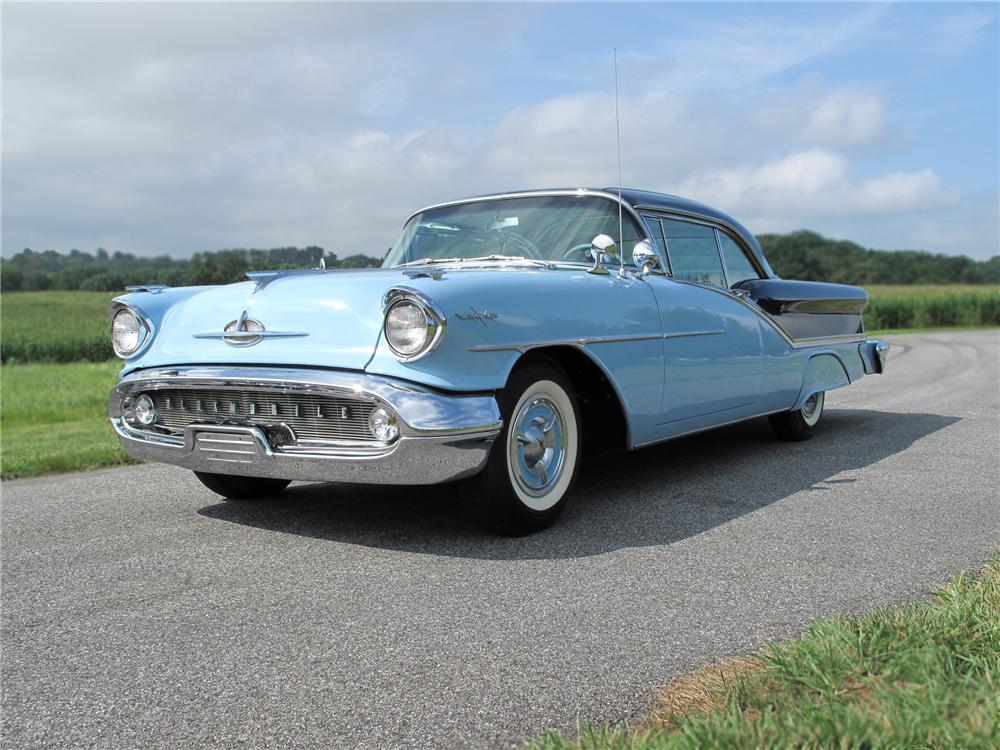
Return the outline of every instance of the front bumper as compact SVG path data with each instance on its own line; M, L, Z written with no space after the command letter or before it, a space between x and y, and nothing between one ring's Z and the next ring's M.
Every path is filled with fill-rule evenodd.
M472 476L482 468L502 424L497 401L493 395L451 395L393 379L361 374L318 370L240 367L138 370L122 379L109 396L109 417L126 453L137 458L181 466L196 471L242 476L299 480L382 484L431 484ZM197 422L187 425L182 434L167 434L129 424L123 413L123 400L134 392L207 388L241 390L280 394L299 394L359 399L390 408L398 417L400 436L392 442L332 440L327 444L275 444L265 420L234 420Z

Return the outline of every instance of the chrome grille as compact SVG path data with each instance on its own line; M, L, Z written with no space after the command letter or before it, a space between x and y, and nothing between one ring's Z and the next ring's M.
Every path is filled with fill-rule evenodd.
M376 404L358 399L262 391L218 389L166 389L147 392L156 405L157 425L181 432L190 423L206 424L232 422L260 425L284 424L289 426L299 440L351 440L372 441L373 437L368 426L368 417Z

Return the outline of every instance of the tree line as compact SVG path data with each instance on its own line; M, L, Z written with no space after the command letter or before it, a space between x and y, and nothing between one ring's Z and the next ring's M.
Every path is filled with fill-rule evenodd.
M242 280L246 271L316 267L322 257L327 268L359 268L380 266L381 260L359 254L342 258L317 246L262 249L230 249L197 253L189 259L176 259L168 256L142 257L120 252L110 254L100 247L94 254L73 250L65 254L50 250L40 252L25 249L8 259L0 259L0 289L5 291L68 290L121 291L126 285L155 283L176 286L227 283ZM780 277L854 284L1000 284L1000 255L981 262L964 256L951 256L920 251L888 251L867 249L853 242L828 239L814 232L804 230L788 234L764 234L758 238L772 267Z
M317 246L258 249L226 249L213 252L198 252L189 259L178 259L167 256L139 257L129 253L116 252L110 254L101 247L93 254L74 249L65 254L50 250L41 252L25 249L8 259L0 259L0 288L4 291L73 290L100 291L121 291L126 285L163 284L173 286L221 284L243 280L246 271L318 267L321 257L327 268L362 268L379 266L381 260L358 254L342 258Z

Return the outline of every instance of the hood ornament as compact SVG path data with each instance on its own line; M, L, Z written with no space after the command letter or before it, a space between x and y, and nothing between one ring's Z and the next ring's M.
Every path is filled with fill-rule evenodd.
M305 337L309 333L299 332L267 331L260 321L248 317L247 311L243 310L238 319L231 321L225 325L222 332L210 332L194 334L193 337L199 339L221 339L226 343L233 346L250 346L259 342L264 338L280 338Z

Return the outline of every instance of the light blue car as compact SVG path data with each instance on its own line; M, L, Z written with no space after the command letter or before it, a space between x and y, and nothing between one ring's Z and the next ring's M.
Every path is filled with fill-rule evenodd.
M779 280L752 235L730 216L687 199L635 190L564 189L490 195L429 207L411 215L380 269L252 272L248 281L214 287L139 287L111 302L113 346L126 363L108 404L111 421L129 455L189 468L212 490L233 500L275 495L293 480L389 484L430 484L470 478L488 523L503 533L527 533L551 524L568 503L584 449L630 449L765 415L782 438L803 441L818 428L826 392L883 370L889 345L866 338L862 318L868 295L854 286Z

